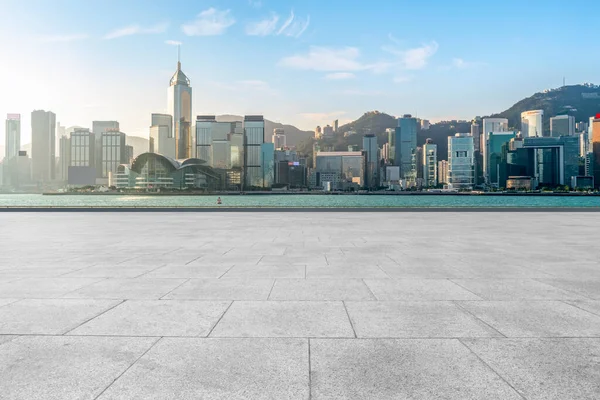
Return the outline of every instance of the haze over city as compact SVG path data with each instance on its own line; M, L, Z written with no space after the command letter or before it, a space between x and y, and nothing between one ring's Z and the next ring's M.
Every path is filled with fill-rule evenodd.
M504 110L518 100L549 87L558 87L565 75L568 82L599 82L597 43L593 31L595 14L589 12L590 1L561 2L557 1L504 2L501 8L481 2L455 2L433 1L426 5L403 1L374 1L352 7L340 0L291 2L246 0L213 2L207 1L105 2L100 6L74 1L2 1L2 8L11 15L0 27L0 52L6 56L0 67L0 115L11 113L29 114L34 109L52 110L63 125L89 127L92 120L118 120L126 134L147 137L150 113L167 111L165 88L177 63L177 45L181 44L181 61L194 89L193 114L263 114L269 119L295 125L304 130L337 118L341 123L358 118L364 111L376 109L398 115L409 113L434 121L444 119L467 119ZM23 118L22 143L30 142L30 118ZM1 127L0 142L5 140Z

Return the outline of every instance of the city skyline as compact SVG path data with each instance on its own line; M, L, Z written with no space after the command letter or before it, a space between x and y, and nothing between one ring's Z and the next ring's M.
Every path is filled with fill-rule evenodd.
M0 86L5 94L0 101L0 114L27 113L37 109L52 110L62 125L90 127L92 120L118 120L126 134L147 137L151 113L168 111L163 93L177 60L176 43L182 43L182 64L195 89L193 114L263 114L268 119L291 124L308 131L318 124L340 118L341 123L357 118L366 110L378 109L396 115L408 113L435 121L449 118L465 119L506 109L519 99L549 87L559 86L566 74L568 83L599 82L591 38L586 32L592 17L576 11L584 2L573 2L567 7L556 2L544 2L544 8L536 12L540 19L518 24L540 4L519 5L519 14L512 12L511 4L503 3L502 9L485 3L453 8L439 1L432 7L381 2L353 10L334 0L325 6L312 1L293 3L227 1L218 3L180 1L175 8L164 2L141 8L141 3L107 3L110 14L67 0L51 5L41 1L5 1L5 7L12 16L0 29L3 36L11 39L0 43L2 54L13 54L16 62L0 66ZM22 144L31 142L30 120L25 119L22 128ZM93 11L94 23L82 27L71 22L89 17ZM492 29L511 23L523 28L513 34L510 30ZM401 27L394 27L397 18L408 14ZM565 29L557 33L554 27L560 21ZM587 62L583 63L573 54L580 52ZM450 19L457 27L447 27Z

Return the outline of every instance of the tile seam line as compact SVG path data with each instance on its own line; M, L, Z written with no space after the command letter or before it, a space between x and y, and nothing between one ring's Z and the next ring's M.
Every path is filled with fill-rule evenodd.
M68 335L69 333L75 330L89 322L101 316L119 306L126 302L128 300L122 300L113 306L94 316L86 320L75 327L64 332L61 334L64 336Z
M221 321L225 315L231 307L235 301L231 301L230 303L218 319L207 334L203 337L207 338L210 337L210 336Z
M473 350L459 338L460 339L455 339L463 346L472 354L484 365L497 376L507 385L518 395L523 399L526 400L528 399L510 383L499 373L494 369L486 362Z
M574 290L565 288L562 288L551 283L545 282L542 280L549 279L568 279L566 278L561 278L558 276L553 275L552 274L553 278L530 278L532 279L543 284L550 286L556 289L562 290L567 292L575 294L582 297L586 300L593 300L591 301L598 300L583 294L579 293Z
M271 288L267 297L267 301L270 300L270 297L277 282L277 279L274 279Z
M308 395L308 399L311 400L312 398L312 373L311 354L311 337L307 338L308 346L308 390L309 388Z
M228 273L235 267L235 264L230 267L222 274L217 278L215 279L220 279L222 278Z
M191 280L191 278L187 278L181 283L166 293L157 299L160 300L168 300L164 298L169 295L182 286L187 283Z
M491 301L490 299L486 299L469 289L458 283L453 280L458 278L446 278L446 280L463 289L474 295L483 301Z
M168 265L166 264L164 264L157 267L142 273L142 274L139 275L132 278L124 278L127 279L135 279L142 278L143 276L155 271L156 271Z
M454 304L457 308L461 310L465 313L469 315L474 319L478 321L494 331L500 335L504 338L508 338L509 337L488 323L477 316L472 312L464 307L463 306L460 302L461 301L451 300L453 301L449 301Z
M74 277L70 278L69 277L65 277L63 278L74 279L98 279L98 280L92 283L87 284L70 291L60 294L59 297L47 297L46 299L50 298L53 299L59 299L63 298L63 297L83 289L87 288L96 284L107 280L111 278L105 277L92 277L86 278L88 277L78 278ZM60 277L56 277L56 278L60 278L63 276L58 276ZM54 278L49 278L52 279Z
M360 279L369 292L373 297L374 301L379 301L379 299L374 293L367 283L365 279L365 278Z
M567 301L573 301L571 300L557 300L559 301L570 306L572 306L583 311L599 317L600 317L600 314L598 314L592 311L582 308L575 304L570 303Z
M358 338L355 328L348 311L345 301L342 301L343 306L347 316L348 320L353 332L355 340L357 338Z
M160 341L162 340L162 336L158 338L153 342L151 346L145 351L130 365L120 374L107 386L96 396L95 395L94 400L96 400L102 396L110 387L126 373L143 357Z

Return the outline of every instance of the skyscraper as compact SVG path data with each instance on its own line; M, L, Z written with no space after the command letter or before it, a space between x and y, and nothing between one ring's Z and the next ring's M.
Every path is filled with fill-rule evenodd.
M448 137L448 183L455 189L472 189L474 185L474 162L473 155L474 151L473 142L473 138L468 134L457 133L454 137Z
M552 137L567 136L573 136L575 133L575 119L573 116L565 115L562 115L550 118L550 131Z
M283 128L275 128L273 132L272 141L273 144L275 149L279 149L287 147L286 146L286 139L285 132Z
M110 132L120 132L119 122L115 121L92 121L92 132L94 135L95 142L94 147L96 153L94 157L97 171L97 177L108 177L103 172L103 159L101 138L103 133Z
M262 153L261 146L264 142L264 136L265 122L262 115L249 115L244 118L244 167L244 184L246 188L257 187L263 187L263 176Z
M378 188L379 184L379 162L377 138L374 134L368 134L363 137L363 150L366 154L366 169L365 173L366 179L365 185L367 188L374 189Z
M508 119L504 118L484 118L482 121L482 125L481 150L483 157L482 162L482 171L485 184L489 184L489 175L488 166L489 162L488 157L488 142L489 136L491 132L504 132L508 131Z
M177 158L176 147L176 141L173 135L173 119L171 115L163 114L155 114L157 113L151 115L151 122L149 140L149 152L156 153L175 159Z
M55 141L56 115L50 111L36 110L31 113L32 145L32 178L34 182L43 183L47 183L55 179Z
M396 129L394 165L400 166L400 178L405 179L409 177L410 173L414 170L413 159L413 154L416 150L417 144L417 120L409 114L405 114L403 117L398 119L398 126Z
M594 183L596 187L600 187L600 114L597 114L592 123L592 135L591 142L592 146L591 148L593 155L593 163Z
M173 120L173 126L172 131L175 139L176 151L176 159L183 159L190 158L192 153L191 127L192 113L192 89L190 85L190 81L181 69L181 64L178 59L177 69L170 81L170 86L168 90L168 114L172 116Z
M199 115L196 119L195 129L196 129L195 138L196 146L195 157L206 161L209 166L217 168L215 162L222 166L217 167L223 169L222 165L229 165L231 162L224 159L221 151L218 150L215 152L213 147L216 142L226 142L230 140L230 137L233 132L235 125L230 122L217 122L215 115ZM223 143L218 143L218 148L222 150L226 145ZM218 154L217 159L213 158L213 154Z
M339 124L339 120L336 119L333 123L333 128L334 132L338 133Z
M532 110L521 113L521 133L523 138L528 137L543 137L543 110Z
M5 124L5 152L4 156L5 162L13 158L18 156L20 148L21 124L20 118L20 114L8 114Z
M433 187L437 186L438 182L438 176L437 145L433 143L433 139L426 139L426 142L423 146L423 159L422 163L423 169L423 177L425 186L429 187Z

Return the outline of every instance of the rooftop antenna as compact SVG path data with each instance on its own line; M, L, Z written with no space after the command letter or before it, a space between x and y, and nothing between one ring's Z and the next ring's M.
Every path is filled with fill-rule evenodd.
M177 46L178 53L177 54L178 62L177 66L178 64L178 70L181 69L180 56L180 49L181 45L179 43Z

